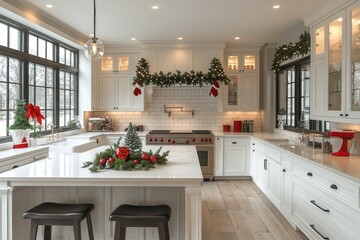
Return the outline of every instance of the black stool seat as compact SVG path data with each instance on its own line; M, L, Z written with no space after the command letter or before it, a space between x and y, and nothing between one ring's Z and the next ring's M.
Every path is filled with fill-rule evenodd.
M114 240L125 240L126 232L126 227L157 227L159 235L160 240L170 240L168 225L171 215L171 208L167 205L143 206L131 205L125 204L119 206L111 213L109 217L110 221L116 221Z
M22 214L24 219L31 219L31 223L30 240L36 240L38 225L45 225L44 234L44 240L51 240L51 228L53 225L66 226L73 226L75 240L81 240L81 221L86 218L87 222L89 238L90 240L94 240L91 218L90 212L96 207L90 203L76 204L54 203L50 202L46 202L38 205Z

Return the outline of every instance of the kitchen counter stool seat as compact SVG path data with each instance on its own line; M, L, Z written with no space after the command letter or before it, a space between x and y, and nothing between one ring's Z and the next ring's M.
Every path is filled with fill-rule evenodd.
M31 223L30 240L36 240L38 225L45 225L44 240L51 240L51 228L53 225L64 226L73 226L74 232L74 240L81 240L81 221L86 218L87 222L88 232L90 240L94 240L91 218L90 212L96 207L92 203L74 204L69 204L59 203L45 202L38 205L24 213L23 216L24 219L31 219Z
M159 235L160 240L170 240L168 225L171 215L171 209L168 205L140 206L124 204L116 208L110 215L110 221L116 221L114 240L125 240L126 234L126 227L157 227Z

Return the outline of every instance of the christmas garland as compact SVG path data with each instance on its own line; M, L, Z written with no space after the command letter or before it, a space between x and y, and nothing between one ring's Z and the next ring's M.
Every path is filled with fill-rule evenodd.
M285 61L293 57L294 56L303 56L309 53L310 51L310 34L306 31L300 35L299 40L299 41L295 43L291 43L291 42L287 45L283 45L277 48L275 54L273 62L272 67L271 69L276 73L280 71L280 64Z
M88 167L91 172L96 172L103 169L126 170L148 170L151 168L155 168L156 165L165 165L169 151L164 152L160 155L161 147L156 151L154 152L151 150L147 152L142 151L142 147L141 140L130 122L127 133L125 137L125 146L120 146L121 136L118 141L108 148L103 151L96 154L94 161L88 161L83 163L83 168Z
M133 92L135 96L141 95L142 91L141 90L143 86L151 85L163 87L168 87L176 85L192 85L194 86L199 85L201 88L204 84L207 85L212 85L212 89L211 89L209 94L216 97L218 93L216 92L219 88L219 82L223 82L227 86L231 80L226 76L220 61L219 59L215 58L211 61L211 66L208 73L204 73L201 71L193 71L181 73L180 71L164 73L161 71L158 73L150 74L149 69L149 65L147 61L143 58L141 58L136 67L136 75L133 80L133 84L135 87L134 92Z

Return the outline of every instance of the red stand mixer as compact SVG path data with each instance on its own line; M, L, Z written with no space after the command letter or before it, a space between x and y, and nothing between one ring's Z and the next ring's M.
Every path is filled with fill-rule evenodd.
M334 156L348 156L350 155L348 151L348 140L354 138L354 132L352 131L333 131L328 133L329 136L342 138L342 144L338 152L332 152L331 155Z

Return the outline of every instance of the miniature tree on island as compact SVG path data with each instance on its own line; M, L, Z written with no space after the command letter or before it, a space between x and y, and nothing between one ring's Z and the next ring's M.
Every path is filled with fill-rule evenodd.
M130 121L128 128L125 138L125 146L128 147L131 152L140 152L142 148L142 143L140 138L134 128L131 122Z

